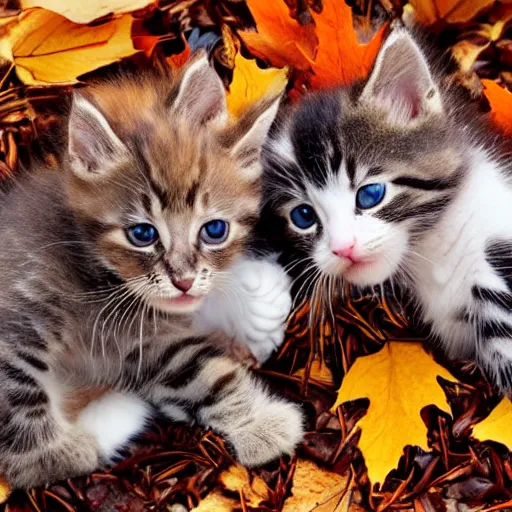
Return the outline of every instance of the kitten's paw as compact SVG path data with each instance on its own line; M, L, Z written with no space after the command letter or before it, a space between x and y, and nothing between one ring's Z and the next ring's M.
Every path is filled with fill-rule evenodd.
M78 425L94 437L97 443L102 462L107 465L118 462L121 452L132 438L141 433L147 424L152 412L148 404L136 396L117 392L109 392L88 404L80 413L77 420Z
M292 455L303 436L303 416L298 406L283 400L275 400L262 404L261 409L255 414L250 422L245 422L226 436L233 447L236 457L241 464L248 467L254 467L263 465L276 459L283 455Z
M248 346L252 353L259 362L264 362L283 342L287 319L292 307L291 290L291 279L279 264L271 259L256 259L242 258L230 268L229 284L224 292L212 292L200 313L203 325L207 324L210 329L220 329L241 344Z

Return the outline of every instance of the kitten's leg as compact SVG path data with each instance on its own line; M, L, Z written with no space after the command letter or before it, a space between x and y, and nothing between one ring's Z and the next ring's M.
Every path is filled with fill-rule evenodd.
M238 461L248 466L260 465L275 459L284 454L291 454L303 436L302 417L299 407L271 394L265 386L241 364L225 356L218 348L207 340L199 338L191 338L172 346L151 364L143 371L146 381L140 390L165 414L174 421L197 422L204 427L210 428L223 436L232 447Z
M34 355L23 352L23 358L10 353L9 357L3 352L3 358L0 362L0 409L2 413L0 419L0 469L14 488L28 488L45 483L92 472L100 463L97 444L93 437L66 419L60 407L60 393L58 384L51 376L51 371L45 362Z
M218 287L210 292L196 318L196 327L203 332L211 332L215 330L221 330L235 339L236 342L246 345L259 362L264 362L283 343L287 317L292 307L291 292L291 280L281 266L271 258L261 259L252 259L245 257L238 260L228 271L229 276L218 283Z

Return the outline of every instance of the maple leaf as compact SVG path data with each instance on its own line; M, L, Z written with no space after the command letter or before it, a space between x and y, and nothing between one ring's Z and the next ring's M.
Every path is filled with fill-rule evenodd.
M270 2L263 2L259 0L247 0L247 5L256 23L257 32L249 31L240 31L239 35L254 56L270 62L273 66L282 67L288 65L300 70L308 70L313 62L317 52L318 42L314 24L310 24L303 26L289 16L288 8L283 0L278 0Z
M335 512L341 509L343 498L347 496L347 492L350 484L347 475L341 475L319 468L317 465L310 461L299 459L294 474L291 495L284 503L283 512L309 512L313 510L316 512ZM348 506L344 506L343 509L348 510Z
M512 135L512 94L492 80L484 79L483 78L482 83L484 87L484 93L488 100L491 106L491 111L490 115L494 123L509 135Z
M471 20L477 16L477 14L494 4L494 0L410 0L409 4L404 7L405 11L409 16L411 13L415 21L424 25L431 25L441 20L447 23L462 23Z
M271 96L276 96L285 90L287 82L287 68L279 69L274 68L264 69L259 68L255 61L246 59L238 53L235 58L235 67L233 73L233 79L230 85L227 97L227 106L232 115L237 116L246 109L248 105L254 102L265 95Z
M94 0L70 2L63 0L22 0L20 2L22 9L26 10L30 8L39 7L60 14L75 23L80 23L85 24L112 13L119 14L141 9L153 3L153 0Z
M22 82L29 85L55 83L76 83L78 76L136 53L131 40L130 34L132 19L131 15L124 15L108 22L93 26L76 25L59 14L37 8L21 13L20 16L3 19L0 25L0 56L15 65L17 75Z
M425 352L420 343L404 342L387 342L380 351L372 355L358 358L343 379L333 411L344 402L365 397L371 399L367 413L360 421L361 434L359 445L365 459L369 477L372 482L383 482L389 471L396 467L406 445L418 446L427 451L427 431L420 414L422 407L432 404L448 412L445 394L435 379L440 376L448 380L453 380L451 374L437 363Z
M302 26L289 17L283 2L260 2L256 0L249 0L248 5L256 22L258 33L241 32L240 36L251 51L257 56L278 67L286 65L311 73L309 85L314 88L324 88L342 84L349 84L358 79L366 77L382 43L385 26L382 27L368 44L359 44L353 25L352 11L344 1L332 0L324 0L322 13L312 13L314 23Z
M512 403L509 399L505 398L494 408L490 415L473 427L473 436L482 441L491 440L505 445L510 449L512 449L512 431L510 427L512 423Z

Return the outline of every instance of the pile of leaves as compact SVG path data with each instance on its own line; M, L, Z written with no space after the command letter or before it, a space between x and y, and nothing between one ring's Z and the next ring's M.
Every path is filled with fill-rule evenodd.
M414 316L381 297L333 298L328 306L307 302L298 306L290 321L287 338L279 353L259 371L279 392L302 403L308 419L306 438L293 459L285 459L250 472L238 466L215 433L159 422L134 445L132 455L111 470L28 492L12 492L0 479L0 501L9 511L110 510L229 511L233 510L336 511L348 510L485 511L512 509L512 404L490 388L474 366L463 362L448 362L429 348L424 334L414 324ZM504 133L512 133L512 4L506 0L342 0L119 0L76 2L61 0L0 0L0 180L9 180L35 157L57 167L60 158L55 140L65 124L65 105L72 89L124 67L143 70L155 66L180 67L197 47L206 48L226 87L229 109L233 115L268 91L283 91L292 102L308 92L365 78L391 24L420 24L452 53L459 65L452 78L468 88L472 97Z

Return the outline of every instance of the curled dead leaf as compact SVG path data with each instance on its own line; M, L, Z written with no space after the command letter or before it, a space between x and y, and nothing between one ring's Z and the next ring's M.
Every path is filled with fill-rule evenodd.
M276 96L283 92L287 83L287 68L279 69L274 68L264 69L259 68L255 61L246 59L238 53L235 58L235 66L233 74L233 78L227 96L227 106L232 115L237 116L249 105L265 95L271 96Z
M17 75L22 82L29 85L56 83L76 83L78 76L136 53L131 40L130 34L132 18L129 14L92 27L75 24L58 14L42 9L31 9L14 18L3 19L0 25L0 31L3 35L0 40L0 57L14 63Z
M65 17L75 23L85 24L112 13L117 14L127 13L136 10L141 9L153 3L153 0L95 0L68 2L61 0L21 0L21 7L25 10L32 8L37 7L52 11Z
M413 16L416 22L427 26L431 25L441 20L447 23L462 23L474 19L480 12L494 4L494 0L410 0L408 5L413 11Z
M426 427L421 418L420 412L425 406L433 404L443 410L448 410L445 394L436 379L438 375L448 380L454 380L450 373L436 362L425 352L420 343L406 342L388 342L380 351L372 355L358 358L344 378L333 411L344 402L361 398L370 398L370 403L367 414L357 423L362 430L359 445L365 459L369 477L373 483L383 482L389 471L396 467L406 445L418 446L428 451Z

